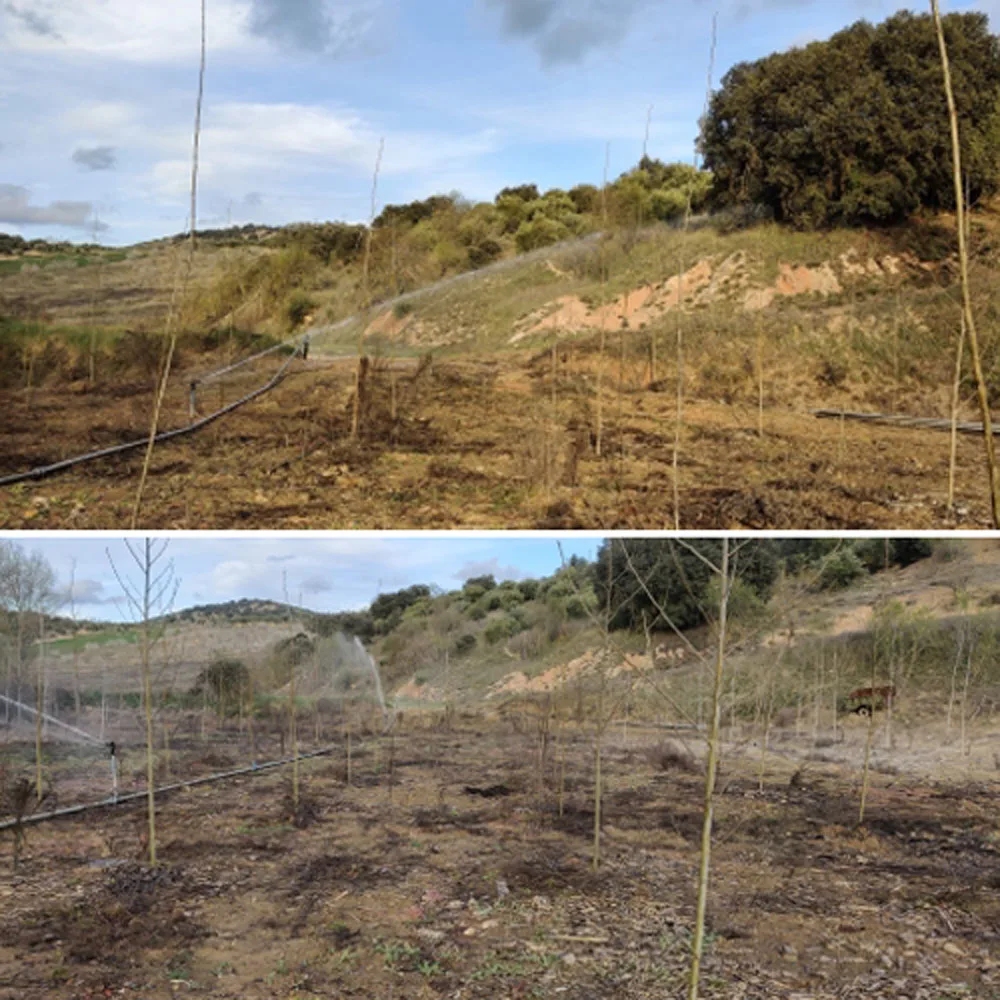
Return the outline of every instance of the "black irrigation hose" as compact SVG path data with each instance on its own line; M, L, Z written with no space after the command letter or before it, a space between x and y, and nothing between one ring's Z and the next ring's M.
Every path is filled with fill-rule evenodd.
M873 423L906 428L950 431L952 426L951 420L939 418L925 418L902 415L854 412L835 410L814 410L813 415L820 419L842 419L857 422ZM982 422L960 422L956 425L959 433L970 435L983 435L983 426ZM994 429L994 436L1000 436L1000 427Z
M56 463L0 478L0 487L7 486L30 480L37 480L87 462L149 446L149 438L147 437L60 461ZM283 378L288 368L301 351L297 348L268 383L225 407L184 427L159 433L154 440L156 444L194 433L220 418L236 410L276 387Z
M158 796L185 788L208 784L240 776L272 770L299 761L314 759L332 753L341 748L335 745L310 753L263 763L175 783L157 788L154 794ZM25 817L20 820L11 820L0 822L0 831L36 824L75 815L94 810L113 807L147 799L148 791L144 790L95 802L86 803Z

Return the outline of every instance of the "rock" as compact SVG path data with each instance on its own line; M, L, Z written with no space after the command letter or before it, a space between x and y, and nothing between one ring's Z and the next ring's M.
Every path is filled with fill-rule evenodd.
M446 935L443 931L436 930L428 928L420 928L417 932L417 936L428 943L435 944L439 943L445 939Z

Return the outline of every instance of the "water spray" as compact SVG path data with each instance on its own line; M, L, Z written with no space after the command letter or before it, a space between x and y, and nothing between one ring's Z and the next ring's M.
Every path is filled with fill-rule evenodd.
M373 679L379 705L383 715L384 725L384 730L387 731L392 728L394 717L390 712L386 702L377 662L366 649L358 637L354 635L353 644L362 660L369 670Z
M43 720L62 729L72 733L79 738L93 745L105 748L106 743L89 733L68 724L44 712L39 713L36 709L24 703L0 694L0 701L8 705L30 713L34 716L40 715Z

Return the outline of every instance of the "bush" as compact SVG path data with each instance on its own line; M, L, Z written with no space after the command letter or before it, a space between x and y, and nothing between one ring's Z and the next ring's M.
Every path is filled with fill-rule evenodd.
M662 221L669 221L683 216L687 210L687 196L684 191L677 189L663 189L652 192L650 206L653 217Z
M452 645L452 652L457 656L461 656L466 654L476 647L477 643L476 637L473 633L468 632L458 635Z
M513 637L523 630L523 624L511 615L505 615L493 619L489 622L484 630L484 637L488 644L494 645L502 641Z
M250 672L244 663L238 659L218 657L198 675L196 682L190 693L192 696L207 695L215 706L220 715L226 715L236 711L252 690Z
M305 321L316 309L316 303L308 294L301 290L297 290L290 294L285 307L285 313L289 326L293 330L301 326Z
M526 253L562 242L570 237L571 233L570 229L563 223L543 215L539 215L535 218L521 224L516 233L515 240L518 251L522 253Z
M826 562L816 582L816 589L829 591L844 589L849 586L866 572L865 568L854 548L845 548L831 556Z

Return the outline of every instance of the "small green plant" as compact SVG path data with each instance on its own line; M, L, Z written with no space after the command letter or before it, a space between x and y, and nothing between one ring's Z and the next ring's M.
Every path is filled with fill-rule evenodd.
M393 969L407 962L412 963L421 958L421 952L419 948L402 941L377 941L374 946L374 951L382 957L386 968Z
M334 963L344 968L353 968L356 964L358 960L358 952L356 948L350 946L342 949L331 949L331 957Z
M183 982L191 982L191 964L194 957L192 951L185 949L175 953L168 961L166 968L167 977L172 981Z

